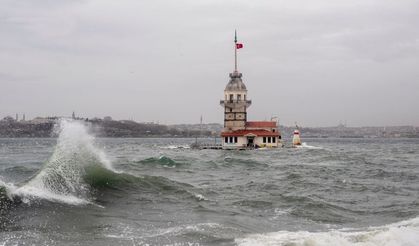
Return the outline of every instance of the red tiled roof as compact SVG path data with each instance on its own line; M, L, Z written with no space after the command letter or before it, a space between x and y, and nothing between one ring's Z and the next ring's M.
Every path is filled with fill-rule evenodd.
M251 135L262 136L279 136L279 132L273 132L266 130L235 130L237 131L223 132L221 134L222 137L231 136L243 136L253 134Z
M255 127L255 128L259 127L274 128L276 127L276 122L274 121L250 121L246 122L246 127Z

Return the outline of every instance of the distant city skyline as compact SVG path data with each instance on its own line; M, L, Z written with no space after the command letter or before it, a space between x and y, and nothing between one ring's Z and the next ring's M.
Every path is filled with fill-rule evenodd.
M110 116L116 120L130 119L140 122L158 122L164 124L198 123L202 114L205 123L223 123L223 108L218 104L234 66L233 46L234 30L237 29L239 42L245 45L239 52L238 66L253 104L248 110L249 120L264 120L278 115L280 125L293 125L295 121L304 126L333 126L344 122L349 126L387 126L408 125L419 126L419 117L414 106L419 105L419 68L419 28L419 2L411 0L392 1L388 0L358 0L342 2L322 0L271 1L229 0L195 1L189 0L171 1L153 0L120 2L101 0L67 1L19 1L5 0L0 11L0 119L9 115L14 118L16 113L29 119L39 116L70 116L74 110L78 116L92 118Z
M190 126L195 125L200 125L201 121L193 122L168 123L157 121L142 121L132 118L116 119L109 115L102 117L91 117L87 116L75 115L74 119L84 120L82 119L95 120L101 120L128 121L132 121L140 123L145 123L167 125L186 125ZM326 128L330 127L343 128L349 127L349 128L353 127L357 128L380 127L385 129L387 127L413 127L418 128L419 126L411 125L370 125L360 126L348 125L347 122L340 122L336 124L332 125L318 126L302 125L297 122L293 122L295 123L288 125L280 123L281 126L288 127L295 127L295 126L307 128ZM48 119L67 118L69 119L73 118L73 115L37 116L30 118L26 117L25 114L19 115L21 114L15 114L15 116L9 115L0 118L0 122L5 119L9 117L15 121L27 121L29 122L38 119ZM217 124L222 126L224 124L221 122L208 122L202 121L202 125L208 125ZM276 119L270 118L272 119L263 119L266 120L278 120Z

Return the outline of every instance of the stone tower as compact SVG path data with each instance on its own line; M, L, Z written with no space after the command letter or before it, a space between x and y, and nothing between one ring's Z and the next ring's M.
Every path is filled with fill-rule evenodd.
M226 87L224 91L224 100L221 100L220 104L224 107L224 131L232 131L245 128L247 119L247 108L251 105L251 101L247 99L247 90L245 85L242 80L242 73L239 73L237 67L237 49L244 47L242 44L237 43L237 35L235 34L234 44L235 58L235 68L233 73L230 73L230 80Z
M224 91L224 100L221 101L221 104L224 108L224 129L228 131L241 129L245 128L246 123L247 119L247 108L251 105L251 101L247 99L247 90L245 85L242 80L242 74L237 71L232 72L234 73L230 73L230 80L226 87Z

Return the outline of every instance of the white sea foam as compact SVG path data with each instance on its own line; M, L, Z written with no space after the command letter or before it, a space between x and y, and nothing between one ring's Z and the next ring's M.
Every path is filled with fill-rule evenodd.
M203 195L198 193L194 193L194 197L199 201L208 201L208 199L204 196Z
M94 137L88 133L88 129L82 122L63 120L59 124L57 129L59 136L53 154L38 173L38 174L22 186L18 187L7 185L6 189L10 197L18 196L24 202L29 202L35 199L44 199L56 202L60 202L72 204L84 204L89 203L89 186L84 182L83 178L86 173L86 167L94 165L114 171L110 162L103 151L94 146Z
M146 232L142 231L137 231L137 229L133 228L128 225L124 224L119 224L115 226L118 228L118 234L114 233L105 235L105 236L110 238L129 239L133 240L134 239L138 239L155 238L164 236L166 237L176 235L180 235L184 233L193 232L204 232L212 230L218 230L223 231L227 229L230 230L234 228L229 227L225 227L219 224L215 223L199 223L197 224L187 225L183 225L166 228L157 228L154 230Z
M12 199L11 193L16 190L16 188L14 184L8 183L5 182L0 179L0 188L4 188L6 193L5 195L7 195L9 199Z
M50 190L40 188L28 186L23 186L11 192L14 196L15 195L19 196L24 203L29 203L33 200L36 200L41 199L56 202L60 202L75 205L82 205L92 203L84 198L80 198L74 195L64 194L59 194L49 191Z
M170 146L165 146L159 147L162 149L190 149L190 146L186 145L168 145Z
M419 244L419 217L417 218L383 226L366 228L362 230L352 229L333 230L325 232L319 232L297 231L298 232L283 231L268 233L250 235L244 238L236 239L236 244L243 246L248 246L267 245L265 246L278 245L307 246L333 246L337 245L342 246L415 246Z
M300 145L295 147L300 148L315 149L323 149L322 147L312 146L307 144L307 143L304 142Z

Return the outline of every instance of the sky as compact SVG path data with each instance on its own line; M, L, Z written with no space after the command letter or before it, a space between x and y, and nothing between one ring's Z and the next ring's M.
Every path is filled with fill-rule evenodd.
M111 116L115 119L130 119L142 122L158 122L163 124L198 123L202 114L204 123L222 123L224 114L219 102L223 97L224 89L229 80L228 74L234 70L234 29L238 31L238 41L245 45L238 53L238 66L248 90L248 97L253 103L248 112L248 120L267 120L276 115L281 125L329 126L345 123L349 126L419 125L419 14L419 1L415 0L224 0L120 0L0 0L0 117L25 113L27 119L39 116L70 116L73 111L80 117L98 117Z

